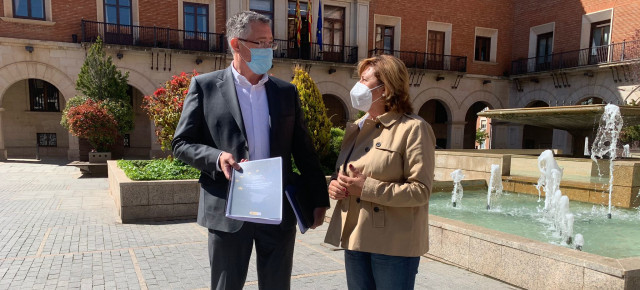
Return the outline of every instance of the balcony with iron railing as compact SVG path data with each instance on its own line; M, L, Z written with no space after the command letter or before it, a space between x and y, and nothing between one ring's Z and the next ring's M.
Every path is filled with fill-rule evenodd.
M122 25L82 20L82 29L81 42L94 42L99 36L105 44L111 44L172 49L178 49L221 53L225 51L225 38L224 34L196 32L166 28L158 27L151 27L131 25Z
M274 58L295 59L307 60L314 61L333 62L337 63L354 64L358 61L358 46L352 46L302 42L300 46L297 46L296 40L290 40L274 39L274 42L278 44L278 48L274 52Z
M620 63L637 60L640 60L640 40L632 41L594 47L571 51L524 59L513 60L511 74L515 75L530 74L563 69L584 67Z
M369 51L369 55L370 57L383 54L392 55L402 60L409 69L416 69L439 70L457 72L466 72L467 67L467 57L465 56L445 55L420 52L416 51L412 52L408 51L388 50L380 49L374 49Z
M81 42L94 42L99 36L105 44L111 44L172 49L178 49L222 53L226 52L226 38L224 34L194 32L167 28L111 24L100 22L82 20L82 29ZM358 62L358 48L354 46L308 43L303 42L301 46L296 46L296 41L275 39L278 47L274 52L274 58L295 59L352 64Z

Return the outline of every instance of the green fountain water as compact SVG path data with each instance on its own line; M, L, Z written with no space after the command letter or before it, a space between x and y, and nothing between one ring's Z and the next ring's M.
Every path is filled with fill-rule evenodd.
M465 191L464 197L454 209L451 203L451 192L435 193L431 196L430 205L430 213L436 215L540 241L570 247L561 241L561 237L553 231L552 225L545 219L544 206L544 200L538 203L538 197L532 195L506 192L496 200L492 201L491 210L486 210L487 196L486 191ZM570 206L575 219L573 229L573 234L582 234L584 241L583 251L613 258L620 258L640 256L640 212L636 209L626 209L612 208L614 219L607 219L608 207L575 201L571 201Z

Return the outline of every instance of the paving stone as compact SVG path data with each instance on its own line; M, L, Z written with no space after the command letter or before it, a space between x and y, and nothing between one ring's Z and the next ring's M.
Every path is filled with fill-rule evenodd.
M67 160L50 160L40 163L0 162L0 286L0 290L9 289L140 289L141 278L146 289L208 289L210 277L206 232L192 220L124 225L118 222L117 212L108 190L108 180L104 178L84 178L76 168L64 166ZM323 244L326 225L304 235L298 234L292 274L292 289L346 289L343 251L335 251ZM515 289L503 283L447 265L426 259L422 259L415 289ZM246 289L258 289L255 253L250 260Z

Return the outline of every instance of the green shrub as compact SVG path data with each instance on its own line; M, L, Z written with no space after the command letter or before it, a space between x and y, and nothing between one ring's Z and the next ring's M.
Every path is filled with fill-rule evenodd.
M330 136L331 124L327 115L327 111L320 93L314 81L310 78L309 74L300 67L294 68L294 78L291 83L297 87L301 101L301 107L304 114L307 127L315 149L320 159L322 159L328 154L328 144L330 141Z
M344 135L344 130L335 127L330 129L330 141L328 145L328 153L324 157L320 159L321 166L324 174L327 175L332 175L335 170L335 166L340 150ZM292 157L292 162L293 172L298 174L300 173L295 163L295 161Z
M133 180L173 180L196 179L200 177L200 171L176 159L156 159L152 160L118 160L117 163L118 167L122 169L129 178Z

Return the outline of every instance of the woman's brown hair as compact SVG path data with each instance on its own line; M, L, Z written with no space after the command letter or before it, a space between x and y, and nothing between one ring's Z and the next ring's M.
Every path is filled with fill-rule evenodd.
M406 67L404 63L396 57L388 55L380 55L365 59L358 63L358 72L360 76L369 67L373 68L375 77L383 84L387 93L384 98L385 106L385 111L395 111L401 113L413 114L413 109L410 101L409 88L409 75Z

